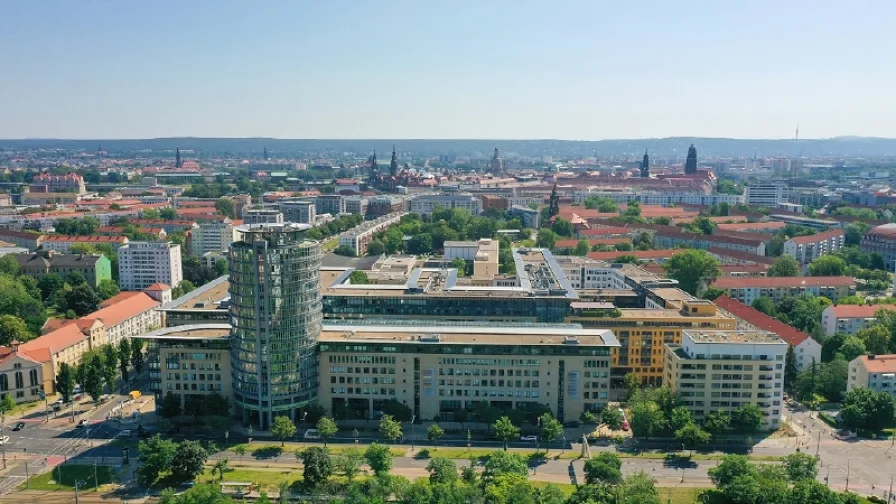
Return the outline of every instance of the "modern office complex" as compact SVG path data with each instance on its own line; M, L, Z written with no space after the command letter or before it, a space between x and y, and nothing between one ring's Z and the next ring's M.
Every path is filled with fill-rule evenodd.
M684 331L681 345L666 345L664 372L664 383L672 389L697 420L702 420L713 411L733 411L747 404L755 404L761 409L765 418L764 427L768 429L777 429L780 425L783 397L783 368L788 345L774 334L756 331L697 331Z
M317 196L314 201L315 209L317 214L329 214L335 216L346 213L345 200L346 197L340 194L323 194Z
M411 408L416 418L450 420L469 418L481 401L501 410L523 410L546 406L562 422L576 421L583 411L603 408L609 400L610 349L618 344L610 331L584 329L574 325L452 325L448 322L429 325L325 325L320 338L320 404L338 418L355 419L379 418L385 401L396 400Z
M320 250L318 242L305 239L310 224L281 224L244 225L237 228L243 239L233 244L229 253L230 275L231 352L234 404L244 420L267 430L274 416L285 415L295 419L296 411L316 401L318 387L316 349L321 320L320 270Z
M157 283L163 283L173 288L178 286L183 279L181 253L181 246L168 242L132 242L119 248L119 282L122 290L141 290Z
M275 209L252 209L244 212L244 224L261 224L268 223L279 224L284 222L284 217L282 213Z
M279 202L279 208L283 216L285 222L297 223L314 224L317 213L314 201L309 199L284 199Z
M229 218L226 218L221 221L204 221L199 223L199 227L193 231L190 243L192 255L201 256L208 252L219 252L226 251L230 246L234 238L233 225Z

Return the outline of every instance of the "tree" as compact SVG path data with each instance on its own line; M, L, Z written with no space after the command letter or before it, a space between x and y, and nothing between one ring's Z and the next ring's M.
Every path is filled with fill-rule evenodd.
M377 256L381 255L385 253L385 246L383 242L379 240L373 240L368 246L367 251L367 255L372 256Z
M710 479L716 487L723 489L739 478L753 474L753 469L747 457L742 455L725 455L716 467L710 468L708 472Z
M730 420L729 415L723 411L718 410L712 412L703 420L703 428L713 436L716 436L723 433L728 429Z
M789 344L785 359L783 379L784 390L791 391L794 385L798 375L798 367L796 361L795 351L793 346Z
M16 407L16 402L8 393L4 393L0 399L0 418L2 418L2 421L5 422L5 416L10 412Z
M14 278L4 275L0 275L0 290L3 294L0 298L0 314L17 316L26 322L30 330L37 333L46 319L46 307L28 291L23 283Z
M213 475L216 471L219 476L219 481L223 480L224 473L227 469L229 460L225 458L217 461L215 463L212 470Z
M703 291L701 297L708 300L714 300L723 295L727 292L717 287L710 287Z
M233 200L223 197L216 200L215 205L216 210L221 214L232 219L235 218L235 210Z
M537 234L536 245L541 248L553 249L556 243L557 239L557 235L550 229L540 229Z
M296 432L296 426L289 417L283 415L274 417L271 428L271 434L273 435L281 441L281 447L285 445L285 439L294 436Z
M81 363L84 368L84 379L82 383L83 390L91 397L94 402L98 401L101 395L104 381L103 372L103 364L100 355L92 355L87 362Z
M844 259L834 255L828 254L814 259L809 265L809 272L810 276L843 276L847 268L847 265Z
M770 297L766 296L760 296L755 299L751 305L752 308L765 314L774 317L776 314L776 309L774 301Z
M567 238L572 237L574 232L574 228L572 224L568 221L564 219L558 217L553 222L550 229L558 236Z
M782 464L787 475L793 484L806 479L815 479L818 471L817 466L818 460L813 456L803 453L794 453L784 457Z
M549 443L563 436L563 426L550 412L546 412L539 417L539 432L538 436L540 440L546 443Z
M617 430L621 429L624 418L622 412L620 412L618 408L612 407L607 407L603 412L601 416L603 422L612 430Z
M358 473L364 460L364 454L357 448L348 448L343 450L342 454L334 459L334 466L338 469L342 471L349 483L351 483L353 479Z
M333 252L337 255L348 257L356 257L355 249L348 245L343 245L338 246Z
M15 341L23 343L33 338L29 330L24 320L14 315L2 315L0 318L0 345L8 346Z
M51 273L39 278L37 284L38 288L41 292L41 297L45 304L48 304L53 298L55 294L63 289L64 282L58 274Z
M704 250L690 249L675 254L668 260L663 265L669 277L678 280L681 289L691 294L696 295L702 283L709 283L721 274L717 259Z
M857 387L846 394L841 415L846 426L853 429L864 429L876 431L892 425L896 408L896 400L887 392L877 392L865 387Z
M336 423L333 419L325 417L321 417L317 422L316 427L321 437L324 441L324 447L326 447L328 439L335 435L338 431L338 427Z
M351 272L349 276L350 283L356 285L366 284L370 284L370 281L365 271L356 270Z
M379 425L379 432L382 438L390 442L394 442L396 440L401 438L403 434L401 424L392 417L394 416L386 414L381 417Z
M138 377L142 372L143 364L144 360L143 347L143 340L139 339L132 340L130 345L131 349L131 363L136 372Z
M587 484L604 484L615 485L622 482L621 461L616 454L609 452L599 452L596 456L586 461L584 466L585 480Z
M617 502L620 504L660 504L659 497L655 486L656 482L643 471L639 471L625 478L618 493L623 497Z
M708 443L711 438L711 434L693 423L689 423L674 432L674 435L677 440L682 443L684 448L692 450L701 445Z
M123 381L127 381L128 378L129 362L131 354L130 338L122 338L119 342L118 352L119 366Z
M641 387L641 380L638 376L631 372L624 375L623 380L624 386L626 390L626 396L628 400L632 400L637 394Z
M389 399L382 404L381 409L384 415L391 415L397 422L410 421L413 415L411 408L396 399Z
M693 423L692 415L689 409L684 406L674 407L671 413L669 420L669 425L672 432L675 432Z
M865 342L857 336L848 336L843 339L843 343L840 348L838 353L847 361L850 361L861 355L868 353L865 346Z
M139 483L143 486L148 487L154 484L161 473L169 470L172 466L172 462L178 447L177 443L166 439L162 439L158 434L147 440L139 442L138 447L141 465L137 471Z
M373 442L367 449L364 454L365 460L377 476L382 476L388 474L392 466L392 456L388 447Z
M507 449L507 445L509 441L518 439L521 432L519 428L515 426L507 416L503 416L496 421L494 425L495 436L499 440L503 442L503 447L506 452Z
M303 477L306 485L310 488L316 488L328 480L332 473L332 465L329 453L326 448L318 447L312 447L303 451L302 456L303 466L304 464Z
M86 283L82 283L72 287L70 291L67 291L64 297L65 304L65 308L72 310L80 317L97 310L100 299L96 292Z
M458 477L457 466L451 459L443 457L432 458L426 468L430 474L429 478L430 484L444 484L452 486L457 482Z
M662 411L656 403L651 401L640 401L633 405L630 411L630 425L634 436L639 437L649 437L662 432L665 428L665 419Z
M0 274L4 274L9 276L14 277L18 275L20 269L17 261L14 256L6 254L8 255L0 256Z
M516 475L524 477L528 475L528 468L525 459L519 454L512 452L498 450L491 454L485 464L482 476L483 482L488 483L501 476L510 475Z
M867 353L877 355L885 354L889 353L891 342L891 331L885 326L881 324L875 324L873 326L861 329L856 332L856 337L863 341L866 348Z
M181 405L181 399L169 391L164 397L161 404L160 413L163 418L174 418L179 416L182 414Z
M56 388L62 396L63 402L66 403L70 401L73 394L75 383L75 379L74 374L70 365L62 361L59 366L59 371L56 377Z
M187 440L180 443L175 450L171 466L171 474L174 479L181 482L192 481L203 472L205 463L208 457L208 453L198 441Z
M731 424L735 431L742 434L748 435L756 433L763 424L763 416L762 411L756 404L745 404L732 412L731 417Z
M433 443L437 443L440 438L444 435L444 431L438 424L434 423L427 429L427 439Z
M434 247L433 244L433 236L428 233L421 233L416 235L407 242L407 251L412 254L427 254L432 252Z
M118 284L114 280L110 279L103 279L98 283L96 290L101 300L106 300L111 298L119 293L120 291Z
M766 276L773 277L791 277L800 276L800 267L795 258L788 255L783 255L778 257L768 271Z
M582 239L578 241L576 245L572 251L572 254L578 256L582 256L582 257L586 256L590 250L589 244L587 240Z
M104 383L108 386L110 394L115 391L115 380L118 369L118 355L117 348L111 344L107 344L102 347L102 352L103 356L102 361L102 371Z

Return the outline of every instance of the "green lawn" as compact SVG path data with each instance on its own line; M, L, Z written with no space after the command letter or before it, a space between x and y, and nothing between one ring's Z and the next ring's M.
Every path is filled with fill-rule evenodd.
M280 468L262 468L256 467L248 468L235 465L224 471L224 482L244 482L255 483L266 489L279 489L280 484L285 482L291 485L295 482L303 479L300 471L296 469ZM213 476L210 466L197 480L201 482L219 482L217 472Z
M64 464L53 469L53 471L29 478L28 488L33 490L56 491L73 491L75 481L80 481L85 484L78 489L88 491L96 489L94 474L94 465L78 465ZM96 477L99 481L100 486L114 482L115 473L111 466L96 466ZM23 483L19 488L23 489L27 486Z
M297 450L303 450L310 447L323 447L323 443L302 443L288 442L282 447L278 444L254 443L250 445L246 444L238 444L226 447L227 452L233 452L241 448L245 450L245 457L251 456L260 459L271 458L275 458L278 454L282 457L289 456L293 456ZM341 455L346 449L355 448L360 449L362 452L368 448L370 444L348 445L341 444L337 445L330 444L327 448L331 455ZM390 447L390 453L395 457L402 457L407 453L408 448L402 447Z
M502 448L466 448L436 447L434 448L419 448L416 456L420 458L431 458L442 457L454 459L468 459L472 457L479 459L488 457L496 451L500 451ZM580 457L580 451L571 449L563 450L553 449L546 451L543 449L537 450L511 450L512 452L527 458L537 454L543 456L547 459L575 459Z

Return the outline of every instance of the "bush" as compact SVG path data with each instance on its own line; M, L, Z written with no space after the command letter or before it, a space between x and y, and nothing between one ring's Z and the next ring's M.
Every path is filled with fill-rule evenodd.
M829 425L836 428L838 425L837 421L829 414L825 412L819 412L817 417Z

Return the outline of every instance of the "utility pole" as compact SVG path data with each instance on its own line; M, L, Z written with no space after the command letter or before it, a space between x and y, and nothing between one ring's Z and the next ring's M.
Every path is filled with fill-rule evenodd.
M817 439L816 455L816 458L818 458L820 449L820 440L821 432L819 429Z
M849 487L850 465L850 462L848 458L847 465L846 485L845 491L846 490L848 493Z
M79 482L76 478L74 487L75 489L75 504L80 504L79 501L79 494L78 492L79 484L83 484L85 482Z
M29 487L29 481L30 477L29 472L29 468L27 458L25 461L26 482L26 489L30 488Z
M895 476L891 475L891 480L888 493L887 496L887 503L889 504L893 498L893 483L894 477Z

